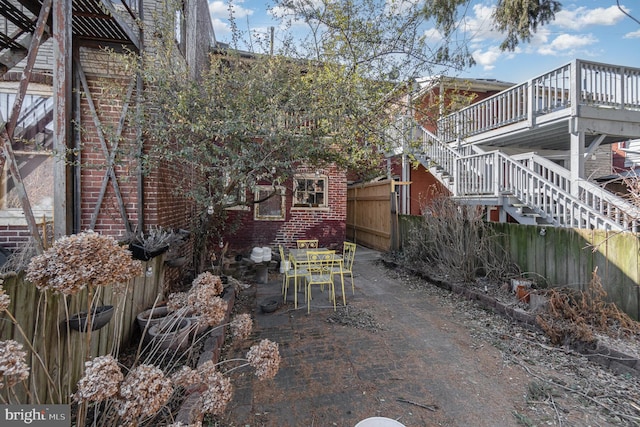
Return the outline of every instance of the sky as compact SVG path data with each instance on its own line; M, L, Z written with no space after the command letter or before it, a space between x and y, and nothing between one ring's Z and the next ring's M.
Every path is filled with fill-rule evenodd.
M583 0L579 1L561 0L562 9L551 23L539 28L529 43L522 44L513 52L500 52L501 35L491 29L490 16L496 1L482 0L472 0L465 22L466 36L476 65L456 75L456 77L494 79L514 83L520 83L578 59L640 68L640 0L619 0L620 5L631 17L627 16L618 9L617 0ZM269 2L256 0L233 0L232 6L236 24L241 31L266 38L270 38L270 27L274 26L274 39L276 44L284 38L284 33L269 11ZM217 41L229 43L231 39L228 0L209 0L209 8ZM424 28L427 34L434 28Z

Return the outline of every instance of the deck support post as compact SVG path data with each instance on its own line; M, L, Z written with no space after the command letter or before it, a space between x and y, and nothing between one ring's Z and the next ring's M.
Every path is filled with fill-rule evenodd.
M575 182L584 177L585 151L585 135L584 131L578 131L572 130L570 137L570 166L571 188L571 195L578 197L578 187Z

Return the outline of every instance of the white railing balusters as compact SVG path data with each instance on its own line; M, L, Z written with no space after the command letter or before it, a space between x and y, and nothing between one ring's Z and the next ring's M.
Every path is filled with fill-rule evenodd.
M568 171L547 159L531 153L510 157L499 151L477 154L472 154L472 147L461 147L460 152L441 142L432 134L420 127L423 134L422 152L428 159L431 167L438 166L440 176L453 177L453 182L443 179L443 184L452 191L454 197L491 197L511 195L553 224L567 227L621 229L639 229L640 211L626 201L587 181L578 181L579 199L571 196L571 184Z
M564 226L640 230L640 209L587 180L572 183L569 171L550 161L533 153L510 157L498 152L478 154L470 144L459 145L465 138L518 122L527 121L533 127L537 117L565 108L577 109L579 104L609 108L640 110L640 69L577 60L492 96L440 119L437 125L437 136L422 129L423 137L422 151L429 159L432 167L437 165L440 178L456 197L474 197L512 195L549 220Z

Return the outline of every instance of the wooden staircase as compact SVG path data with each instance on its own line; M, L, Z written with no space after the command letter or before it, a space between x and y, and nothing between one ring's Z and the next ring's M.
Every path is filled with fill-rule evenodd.
M422 141L419 148L413 150L413 155L451 192L452 196L461 203L500 207L520 223L564 227L638 231L640 214L638 208L621 198L586 180L572 184L568 170L532 152L515 156L509 156L499 150L464 154L439 140L437 136L419 126ZM577 188L577 196L573 196L572 185Z

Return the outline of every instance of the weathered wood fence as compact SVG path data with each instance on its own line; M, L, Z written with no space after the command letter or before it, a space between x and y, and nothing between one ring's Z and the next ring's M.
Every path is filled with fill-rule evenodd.
M513 262L517 264L524 276L537 277L546 285L552 287L568 286L582 290L587 290L595 268L607 295L608 300L614 302L618 307L636 320L640 320L640 237L638 233L566 228L533 226L508 223L489 223L495 235L495 242L505 249ZM399 223L400 244L406 240L412 225L421 220L421 216L401 216Z
M392 231L398 228L391 226L396 214L393 210L392 179L376 182L350 186L347 191L347 217L346 232L347 238L353 242L378 250L387 251L391 248L392 240Z
M152 306L163 290L164 272L164 254L143 263L145 274L126 283L127 293L115 293L111 287L99 289L98 302L102 305L113 305L116 311L109 323L101 329L87 333L67 329L66 319L73 314L88 310L87 302L88 296L86 289L73 297L65 297L48 292L41 292L32 284L24 280L24 273L5 277L3 286L12 301L8 311L17 319L15 325L6 312L0 315L0 340L14 339L24 345L31 371L27 387L23 384L16 385L13 389L12 401L23 403L67 403L83 370L84 361L100 355L115 354L124 346L128 345L136 335L136 317L138 313ZM6 400L8 392L6 388L1 391ZM35 353L30 349L31 344Z

